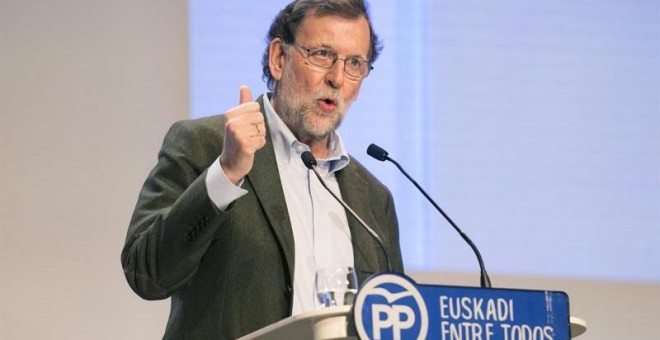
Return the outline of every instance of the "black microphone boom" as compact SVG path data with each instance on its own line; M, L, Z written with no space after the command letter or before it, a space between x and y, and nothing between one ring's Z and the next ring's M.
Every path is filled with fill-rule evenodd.
M388 271L392 273L392 268L390 260L384 244L381 239L375 231L371 228L339 197L327 186L325 182L315 168L317 163L315 158L310 151L306 151L301 154L301 158L305 166L309 169L313 171L316 176L323 187L338 201L351 216L355 218L364 229L376 240L380 247L383 253L385 258Z
M481 274L480 282L482 288L491 288L491 283L480 253L477 247L470 239L453 221L420 186L397 162L388 156L388 152L375 144L370 144L367 150L367 154L376 159L382 161L388 160L394 164L415 186L426 198L441 214L459 234L472 249L476 256L479 263Z

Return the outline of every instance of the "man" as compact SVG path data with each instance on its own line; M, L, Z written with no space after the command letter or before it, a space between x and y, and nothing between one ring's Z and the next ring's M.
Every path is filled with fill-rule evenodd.
M122 255L122 263L127 280L134 291L145 299L171 299L171 312L164 338L237 338L289 316L315 309L314 274L316 269L337 264L355 267L361 283L370 275L386 270L386 261L375 241L322 187L300 160L301 153L309 149L317 159L319 170L333 191L339 194L382 238L395 271L403 271L396 216L391 195L364 167L349 157L336 130L349 107L357 98L362 80L367 76L378 53L377 42L363 0L296 0L278 14L269 30L269 42L261 64L271 92L253 101L248 87L240 88L240 104L223 115L175 123L166 136L156 165L143 186L131 221Z

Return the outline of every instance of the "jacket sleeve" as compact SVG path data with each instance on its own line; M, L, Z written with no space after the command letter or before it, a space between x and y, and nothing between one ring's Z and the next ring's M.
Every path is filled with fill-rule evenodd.
M179 122L174 124L165 137L156 165L147 178L140 192L136 206L131 219L121 258L124 274L131 288L144 299L165 299L182 286L186 284L195 273L201 259L211 243L216 230L221 223L223 215L210 200L206 188L205 179L207 168L220 154L222 138L217 134L204 133L203 129L192 128L193 122Z

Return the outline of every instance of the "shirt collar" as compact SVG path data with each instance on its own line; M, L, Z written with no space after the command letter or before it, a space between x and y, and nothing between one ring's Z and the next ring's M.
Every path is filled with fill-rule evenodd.
M294 162L302 163L300 156L304 151L310 151L309 146L297 140L294 135L275 111L270 102L271 93L263 94L264 110L266 115L268 127L277 158L290 164ZM328 157L324 159L317 159L318 166L323 172L332 173L342 169L348 165L350 158L345 148L342 140L338 132L334 131L330 136L329 151Z

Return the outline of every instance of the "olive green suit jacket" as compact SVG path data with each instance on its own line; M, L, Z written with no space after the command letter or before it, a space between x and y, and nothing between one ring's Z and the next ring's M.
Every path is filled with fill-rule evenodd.
M292 307L294 260L294 240L271 139L268 133L266 146L256 153L253 167L242 185L249 193L235 201L224 211L220 211L209 199L205 183L207 168L218 158L223 146L225 117L220 115L201 119L177 122L170 129L165 138L155 166L142 187L130 224L121 258L126 279L133 290L144 299L153 300L171 298L171 310L164 338L183 339L227 339L236 338L290 316ZM358 162L352 159L349 165L336 173L342 196L361 218L379 234L385 245L395 271L403 271L396 214L390 192ZM354 263L360 283L373 273L386 270L385 260L377 244L355 219L348 215L354 254ZM263 101L258 98L263 110Z

